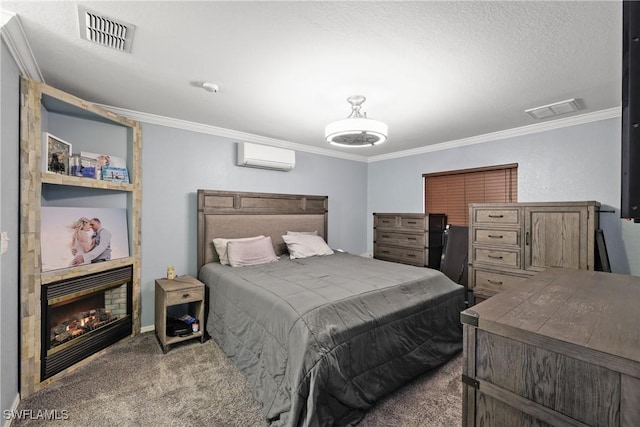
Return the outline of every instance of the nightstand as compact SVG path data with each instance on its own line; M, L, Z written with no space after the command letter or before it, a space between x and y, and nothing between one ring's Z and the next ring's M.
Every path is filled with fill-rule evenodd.
M176 343L192 339L199 338L204 343L204 284L191 276L178 276L171 280L163 278L155 280L155 332L165 354L168 350L169 346ZM167 335L167 312L170 307L185 304L186 308L180 311L180 315L189 314L197 319L199 323L199 330L184 336L171 336Z

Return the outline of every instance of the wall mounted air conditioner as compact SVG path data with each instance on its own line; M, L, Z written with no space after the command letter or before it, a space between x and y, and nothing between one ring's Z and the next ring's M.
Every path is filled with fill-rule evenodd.
M237 165L241 166L268 169L283 171L289 171L295 167L295 151L281 148L251 143L242 142L237 144Z

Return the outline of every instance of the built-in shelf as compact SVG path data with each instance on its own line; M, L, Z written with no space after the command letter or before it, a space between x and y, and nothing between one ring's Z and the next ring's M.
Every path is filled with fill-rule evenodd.
M43 184L49 184L71 186L75 186L87 188L108 189L122 191L133 191L137 188L133 184L108 181L101 180L83 177L79 177L59 174L48 172L42 172L41 180Z
M125 257L103 262L86 264L73 267L42 272L40 276L42 285L52 283L69 278L69 277L80 276L109 270L134 263L135 257Z
M167 337L166 340L166 345L167 347L177 343L193 339L202 339L203 335L203 331L199 331L182 337L178 336L174 337Z
M49 377L42 375L42 341L47 332L42 325L43 315L42 289L55 283L123 267L131 267L131 326L126 333L135 335L140 332L141 210L141 152L142 136L140 124L43 83L21 78L20 143L21 204L20 243L20 281L21 353L20 394L23 399L95 357L91 353L61 372ZM45 207L77 208L88 206L93 208L126 209L129 255L107 261L42 271L42 212ZM43 170L43 133L56 133L73 147L73 153L94 152L122 157L127 166L130 183L118 182L47 172Z

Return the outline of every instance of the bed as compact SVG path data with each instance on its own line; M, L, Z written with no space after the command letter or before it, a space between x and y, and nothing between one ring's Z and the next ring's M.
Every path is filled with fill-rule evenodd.
M327 196L316 196L198 190L198 261L199 279L205 283L207 291L206 331L246 377L269 425L274 426L340 426L357 424L376 400L421 374L446 362L462 350L462 329L459 318L464 306L464 288L449 279L439 271L376 260L337 251L330 255L290 259L283 237L289 232L315 233L327 240ZM259 235L269 236L279 261L235 268L222 264L212 241L217 238L246 238Z

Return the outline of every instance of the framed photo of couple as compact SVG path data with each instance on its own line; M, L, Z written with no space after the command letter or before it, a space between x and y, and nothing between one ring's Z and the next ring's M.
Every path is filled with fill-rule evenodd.
M112 208L60 207L50 207L42 206L41 211L41 248L42 272L113 259L123 258L130 256L126 209Z

